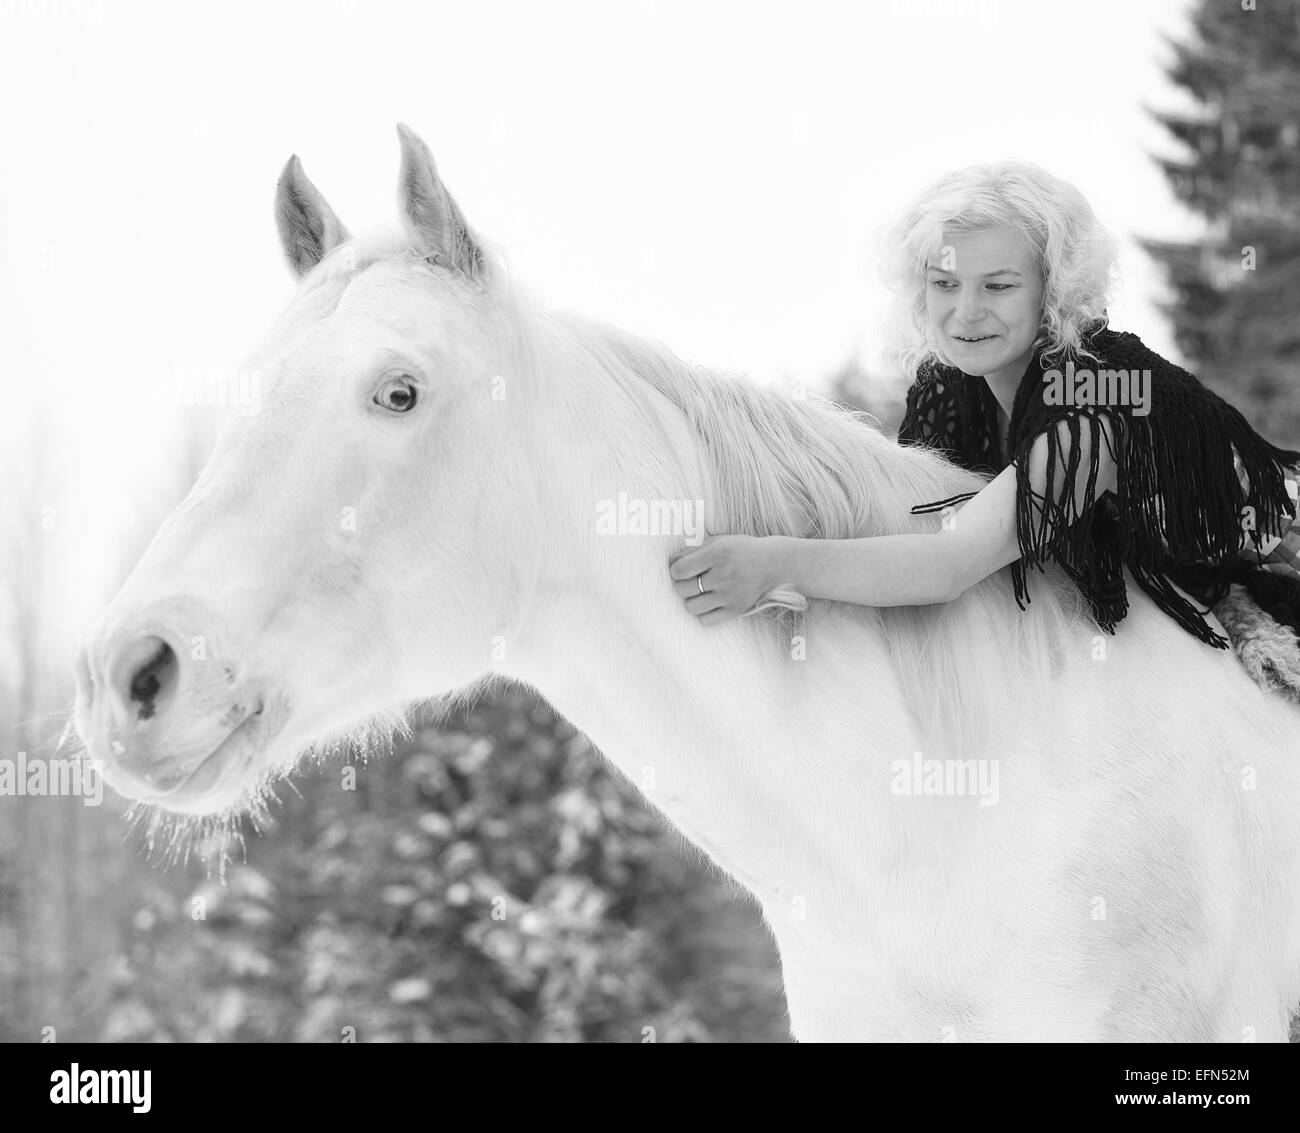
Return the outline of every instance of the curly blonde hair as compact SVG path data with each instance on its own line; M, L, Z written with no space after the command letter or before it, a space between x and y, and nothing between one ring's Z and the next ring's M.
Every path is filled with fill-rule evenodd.
M1035 349L1045 346L1044 359L1061 365L1069 357L1096 360L1083 343L1089 325L1105 319L1106 299L1112 283L1116 254L1116 241L1100 223L1084 196L1072 185L1027 162L1008 160L973 166L947 174L928 187L885 232L883 255L886 279L897 300L894 353L911 381L921 368L932 359L950 365L927 329L926 266L944 244L944 233L1009 227L1024 235L1033 251L1043 280L1043 311Z

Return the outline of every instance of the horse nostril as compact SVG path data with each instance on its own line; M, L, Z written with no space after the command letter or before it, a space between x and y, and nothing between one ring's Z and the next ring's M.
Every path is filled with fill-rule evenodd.
M158 638L147 638L132 647L132 652L137 656L147 650L148 656L132 673L128 684L129 699L138 719L147 721L156 714L160 706L159 702L166 699L176 684L178 671L178 663L174 652L166 642Z

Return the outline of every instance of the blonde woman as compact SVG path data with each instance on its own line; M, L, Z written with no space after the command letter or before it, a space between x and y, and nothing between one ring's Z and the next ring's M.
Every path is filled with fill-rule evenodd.
M967 168L939 179L910 207L889 234L894 282L905 316L900 358L912 381L899 440L943 448L956 462L994 477L981 491L947 500L920 502L914 511L952 509L940 532L838 540L720 535L674 557L669 572L689 611L709 625L749 612L764 590L781 581L806 596L876 606L922 605L950 601L984 577L1010 564L1018 604L1028 601L1028 570L1054 560L1078 583L1099 625L1111 633L1127 611L1124 567L1157 604L1197 638L1222 649L1228 643L1174 584L1208 604L1224 596L1231 582L1243 582L1264 608L1294 628L1300 620L1300 524L1294 530L1297 452L1275 447L1255 432L1236 409L1130 334L1109 329L1105 313L1115 245L1076 188L1028 163L1006 162Z

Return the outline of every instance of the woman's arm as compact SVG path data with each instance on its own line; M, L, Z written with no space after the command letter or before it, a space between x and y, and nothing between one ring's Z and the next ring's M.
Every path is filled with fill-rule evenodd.
M953 600L975 583L1020 557L1015 520L1017 467L1010 465L956 512L953 522L937 533L904 534L837 540L775 536L763 539L721 535L670 560L670 573L688 610L710 625L747 612L764 590L778 583L788 584L806 596L873 606L927 605ZM1099 417L1104 443L1099 455L1093 499L1117 487L1113 432L1105 415ZM1028 453L1030 486L1039 498L1047 497L1049 443L1046 434L1032 444ZM1080 429L1080 455L1071 498L1083 501L1091 469L1091 430ZM1069 461L1073 445L1066 421L1057 424L1059 462ZM1054 498L1058 503L1065 493L1059 464L1053 468ZM703 575L706 592L701 594L695 577Z
M935 534L905 534L846 540L782 538L774 551L778 573L806 596L877 606L922 605L951 601L973 585L1020 557L1015 521L1016 465L1009 465L954 514L952 522ZM1106 442L1099 455L1094 499L1117 487L1112 428L1103 416L1100 427ZM1030 486L1038 497L1047 496L1049 444L1045 435L1036 440L1028 452ZM1082 502L1090 474L1091 430L1080 430L1080 455L1072 497ZM1056 426L1062 462L1068 461L1073 447L1068 426L1063 421ZM1060 501L1064 487L1058 482L1054 497Z

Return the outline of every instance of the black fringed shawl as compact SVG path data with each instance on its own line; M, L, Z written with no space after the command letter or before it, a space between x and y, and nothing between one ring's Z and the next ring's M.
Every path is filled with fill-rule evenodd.
M1002 461L998 435L998 403L985 380L942 365L929 364L909 391L899 441L937 446L966 468L995 475L1013 461L1017 467L1016 527L1021 556L1011 567L1015 595L1021 610L1028 601L1027 568L1055 560L1081 589L1100 627L1111 633L1128 611L1123 566L1158 605L1195 636L1220 649L1229 643L1204 620L1204 613L1171 588L1170 580L1212 607L1234 582L1241 582L1272 615L1300 630L1300 581L1263 571L1241 554L1244 508L1254 507L1254 529L1285 530L1294 512L1278 464L1300 463L1300 453L1279 448L1260 437L1237 410L1187 372L1152 352L1133 334L1116 332L1099 323L1085 338L1085 346L1099 361L1075 359L1076 370L1149 371L1149 414L1134 414L1132 405L1104 404L1114 431L1117 490L1094 499L1102 432L1097 414L1075 404L1047 404L1045 371L1055 368L1035 353L1018 387L1008 433L1010 461ZM1046 500L1033 494L1028 481L1028 452L1033 442L1045 433L1048 445ZM1090 429L1091 463L1083 499L1073 498L1081 428ZM913 512L930 511L970 498L970 493L913 507ZM1234 467L1234 447L1251 485L1248 499ZM1065 453L1055 426L1063 420L1073 443Z

